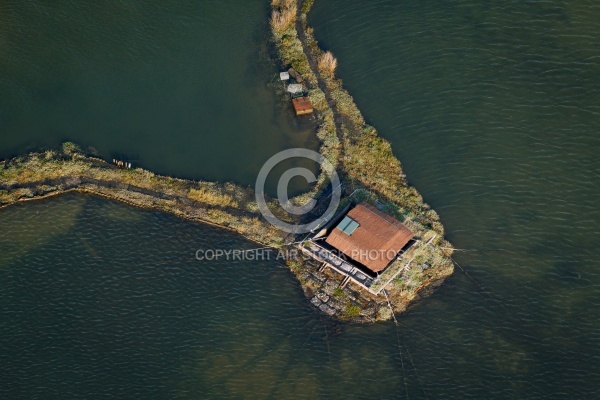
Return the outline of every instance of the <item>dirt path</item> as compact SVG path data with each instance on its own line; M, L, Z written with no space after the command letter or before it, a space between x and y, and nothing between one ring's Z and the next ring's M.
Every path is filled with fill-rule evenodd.
M42 181L37 181L14 185L0 184L0 190L12 191L20 189L30 189L36 194L33 198L55 195L72 191L94 192L94 188L109 190L122 190L133 193L148 196L155 199L175 201L176 203L186 207L197 208L206 208L219 209L237 217L246 217L253 218L258 215L241 209L209 204L189 199L186 195L169 194L116 181L108 180L100 180L91 178L71 176L57 179L49 179ZM103 192L98 192L96 194L123 202L122 196L110 196ZM58 189L50 191L42 189L44 187L54 187ZM155 208L159 209L159 207L144 207L147 208ZM137 203L133 202L131 204L138 205ZM2 206L8 206L8 204Z
M317 61L308 47L304 26L299 18L304 0L298 0L298 14L296 20L296 28L298 35L298 37L302 45L304 54L306 55L309 65L317 79L319 88L323 91L328 105L332 111L333 115L336 132L340 145L340 160L343 160L344 150L344 136L342 128L342 119L338 110L335 100L332 98L331 93L324 80L321 76L318 69L318 59Z

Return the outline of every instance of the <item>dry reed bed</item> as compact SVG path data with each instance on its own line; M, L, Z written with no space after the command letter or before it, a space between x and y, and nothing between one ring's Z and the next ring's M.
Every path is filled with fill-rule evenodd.
M71 143L66 143L61 151L50 150L43 153L34 153L7 161L0 162L0 207L31 199L41 198L70 191L85 192L109 198L139 207L165 211L189 219L216 225L236 231L251 240L265 245L280 247L283 243L281 233L262 218L252 190L232 183L197 182L158 175L143 169L120 169L100 159L85 156Z
M421 252L416 260L394 281L389 295L396 312L402 312L419 296L419 292L430 289L452 273L451 246L443 237L444 231L437 214L425 203L416 189L407 185L399 162L393 154L390 144L379 136L374 128L366 124L352 98L335 76L337 61L331 53L322 51L315 40L312 29L306 25L306 17L314 0L303 1L299 16L296 0L273 0L270 23L280 58L283 64L292 66L306 78L309 88L309 96L318 116L317 136L321 141L320 151L340 173L346 190L363 189L355 196L355 200L361 200L384 206L390 214L394 214L422 238L431 229L438 234L429 247L430 251ZM85 156L73 143L65 143L61 151L48 151L29 155L0 163L0 207L30 199L41 198L70 191L85 192L113 199L139 207L157 209L189 219L228 228L258 243L276 247L284 245L281 233L261 217L252 190L230 183L196 182L157 175L142 169L120 169L99 159ZM293 200L300 202L312 197L326 186L327 174L321 173L315 189ZM337 132L334 111L328 104L324 89L328 92L342 121L341 132ZM298 17L301 23L309 54L305 53L296 29ZM278 207L271 202L271 209L282 220L288 216L277 214ZM293 268L294 272L302 283L302 268ZM363 291L364 298L377 302L382 301ZM311 68L308 57L316 61L317 71ZM345 198L339 207L344 207L350 199ZM325 86L320 88L317 72Z
M453 272L452 247L444 238L444 229L436 212L429 207L415 188L407 184L399 161L394 155L389 142L379 136L374 128L366 123L350 94L343 88L341 80L335 77L337 61L331 52L323 52L314 37L312 28L307 25L307 15L315 0L304 0L298 17L300 24L289 23L283 30L273 29L273 35L281 61L285 65L290 65L307 77L310 88L309 95L317 111L319 122L318 136L322 143L321 151L337 168L348 191L360 188L364 189L363 200L384 205L387 211L403 221L419 236L423 237L428 230L433 230L438 234L429 247L431 251L419 255L419 259L409 265L408 269L393 282L391 294L396 311L402 311L417 297L419 292L444 279ZM336 131L334 110L327 104L324 90L328 91L330 97L335 103L335 108L342 122L341 143L340 136ZM305 44L300 41L296 25L302 26ZM273 1L274 10L285 9L278 1ZM308 57L316 61L317 71L312 70ZM325 87L319 87L318 73ZM304 53L305 47L309 54Z

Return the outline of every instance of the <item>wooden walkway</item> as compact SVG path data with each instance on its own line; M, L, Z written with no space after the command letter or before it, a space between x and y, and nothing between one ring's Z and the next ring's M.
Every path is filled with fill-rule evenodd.
M301 244L298 246L304 254L306 254L318 261L323 263L323 265L337 272L346 277L342 283L342 287L348 284L350 280L371 293L375 294L370 288L374 280L359 269L353 265L312 241L309 241L310 244L306 247Z

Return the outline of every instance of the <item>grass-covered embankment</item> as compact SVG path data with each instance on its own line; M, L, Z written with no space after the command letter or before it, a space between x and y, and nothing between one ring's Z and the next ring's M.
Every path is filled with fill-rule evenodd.
M61 150L50 150L0 162L0 208L17 202L37 199L72 191L94 194L123 202L134 206L168 212L187 219L217 225L237 232L251 240L265 245L278 247L283 244L281 232L265 221L258 209L253 190L232 183L220 184L209 182L198 182L157 175L141 168L131 169L121 169L98 158L84 155L73 143L65 143Z
M444 238L444 231L438 216L424 201L415 188L408 185L389 143L378 135L375 129L367 124L340 80L335 77L336 60L331 53L322 51L314 39L311 28L306 25L306 18L313 1L273 0L271 25L281 64L293 67L305 77L318 122L317 135L321 142L320 153L329 160L340 176L345 196L338 209L342 208L350 201L366 201L377 205L404 222L424 242L413 253L408 264L396 262L384 272L377 283L387 288L394 311L400 312L452 273L451 246ZM266 221L260 213L252 189L229 183L198 182L162 176L142 169L121 169L98 158L86 155L70 142L61 149L35 153L0 162L0 207L24 201L75 191L102 196L140 207L168 212L183 218L227 228L263 245L282 248L284 234ZM386 297L339 288L339 282L316 279L301 262L295 260L289 264L307 294L323 289L331 299L327 301L336 317L361 322L392 318ZM292 200L301 203L327 187L327 173L321 173L313 190ZM291 222L279 206L271 202L269 209L281 219Z
M306 78L309 89L308 95L316 110L319 123L318 136L322 142L321 153L330 160L337 170L343 183L346 196L358 189L361 200L375 203L405 223L419 237L434 237L425 248L417 253L408 265L388 286L395 311L402 311L423 292L439 283L453 272L452 247L444 238L444 229L436 212L429 207L415 188L407 184L400 162L394 155L389 142L379 136L375 128L367 124L349 93L343 88L341 80L335 76L337 61L330 52L325 52L320 49L313 35L313 29L307 25L307 15L315 0L272 0L271 26L280 61L285 66L291 66ZM302 270L295 267L295 271L301 280Z

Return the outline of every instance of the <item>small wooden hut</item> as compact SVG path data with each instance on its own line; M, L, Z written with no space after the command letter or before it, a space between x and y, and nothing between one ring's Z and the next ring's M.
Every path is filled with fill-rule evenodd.
M307 97L298 97L292 99L292 103L294 107L297 116L302 115L310 114L313 113L313 108L309 98Z

